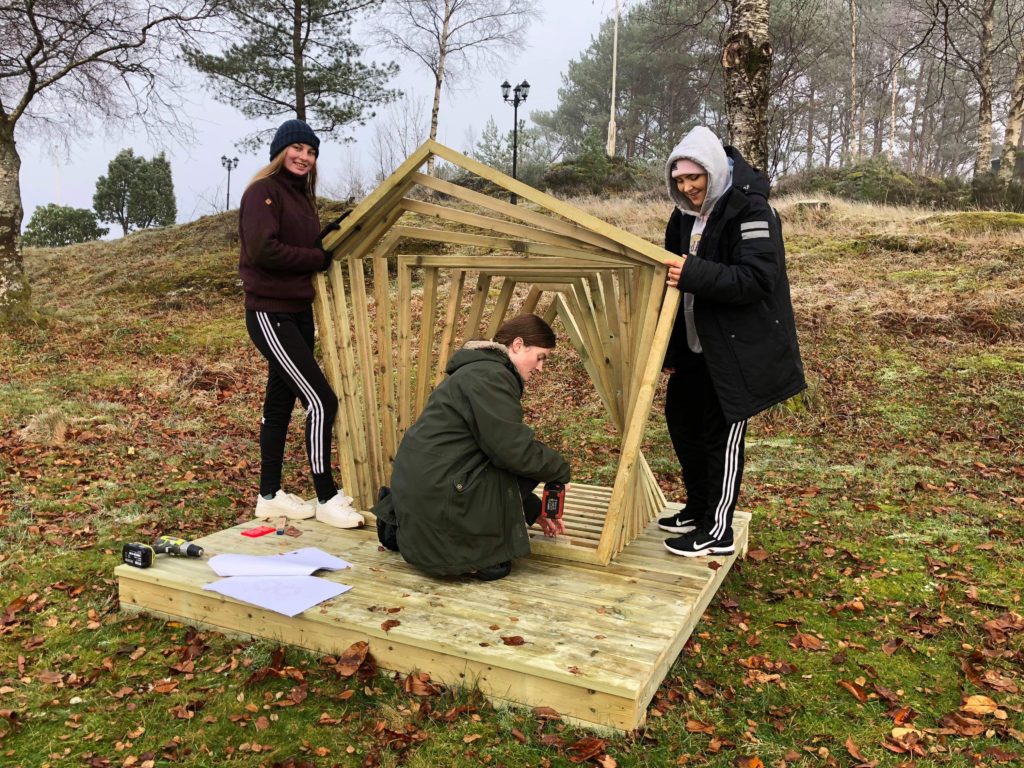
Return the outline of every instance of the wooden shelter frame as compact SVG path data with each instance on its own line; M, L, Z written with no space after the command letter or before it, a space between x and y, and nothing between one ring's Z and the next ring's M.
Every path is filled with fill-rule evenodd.
M458 345L471 338L490 338L509 315L519 286L530 286L514 311L535 312L561 327L582 361L620 438L619 460L607 507L594 508L592 486L574 486L567 498L568 546L537 537L532 546L538 554L606 566L664 510L666 501L640 448L679 302L679 291L666 289L668 251L429 139L355 209L323 243L336 256L327 272L317 276L315 308L327 377L341 401L334 426L342 484L360 509L372 508L378 487L388 484L396 448L443 376L445 364ZM524 204L519 205L419 172L433 155L505 192L514 192ZM420 273L421 292L413 292L414 272ZM367 291L367 276L372 278L372 298ZM398 267L392 280L389 263ZM448 253L444 245L460 246Z

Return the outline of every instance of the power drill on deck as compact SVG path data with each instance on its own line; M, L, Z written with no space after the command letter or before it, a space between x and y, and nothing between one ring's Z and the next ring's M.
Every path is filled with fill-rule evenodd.
M151 567L156 554L166 554L177 557L188 557L197 558L202 556L204 550L201 546L188 542L184 539L167 536L162 536L152 545L134 542L124 544L122 548L122 558L123 562L134 567L143 568Z
M544 487L542 499L542 514L547 518L551 520L557 520L561 518L563 513L564 505L565 488L564 484L556 481L546 482Z

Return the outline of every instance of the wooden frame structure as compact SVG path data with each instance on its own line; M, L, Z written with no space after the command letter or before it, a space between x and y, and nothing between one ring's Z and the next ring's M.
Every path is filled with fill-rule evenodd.
M396 448L439 381L451 353L468 338L490 338L516 302L515 312L536 312L562 329L582 360L621 439L619 463L609 501L594 508L592 495L570 493L567 499L569 546L535 539L535 553L606 566L664 510L666 502L640 448L679 300L679 291L665 291L669 252L435 142L427 141L347 217L323 244L336 255L327 273L317 276L315 308L327 375L340 400L335 429L342 484L361 510L372 507L378 487L388 484ZM528 204L515 204L420 172L431 155L456 166L501 192L512 192ZM422 283L422 291L413 292L414 277ZM449 253L446 244L459 246Z

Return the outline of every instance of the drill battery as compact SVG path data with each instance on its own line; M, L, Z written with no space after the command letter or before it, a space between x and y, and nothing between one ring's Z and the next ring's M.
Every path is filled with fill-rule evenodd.
M125 543L122 548L122 561L128 565L139 568L147 568L151 567L156 553L152 546L144 543L132 542L130 543Z
M563 516L564 504L565 488L564 484L556 481L552 481L545 484L542 499L542 514L547 518L551 520L558 520Z

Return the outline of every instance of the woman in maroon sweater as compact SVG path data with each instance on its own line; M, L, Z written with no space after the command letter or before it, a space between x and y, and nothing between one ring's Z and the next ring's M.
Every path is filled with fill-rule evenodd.
M264 518L284 516L293 519L315 517L322 522L347 529L364 524L362 516L350 506L352 499L338 489L331 472L331 437L338 401L314 356L313 273L327 269L332 256L322 248L315 198L316 173L319 139L303 120L288 120L279 127L270 146L271 163L255 175L241 198L239 231L241 245L239 271L245 294L246 323L249 335L268 362L268 376L260 431L261 475L255 517ZM287 430L296 397L305 408L305 445L317 497L316 507L299 497L281 490L281 477Z

